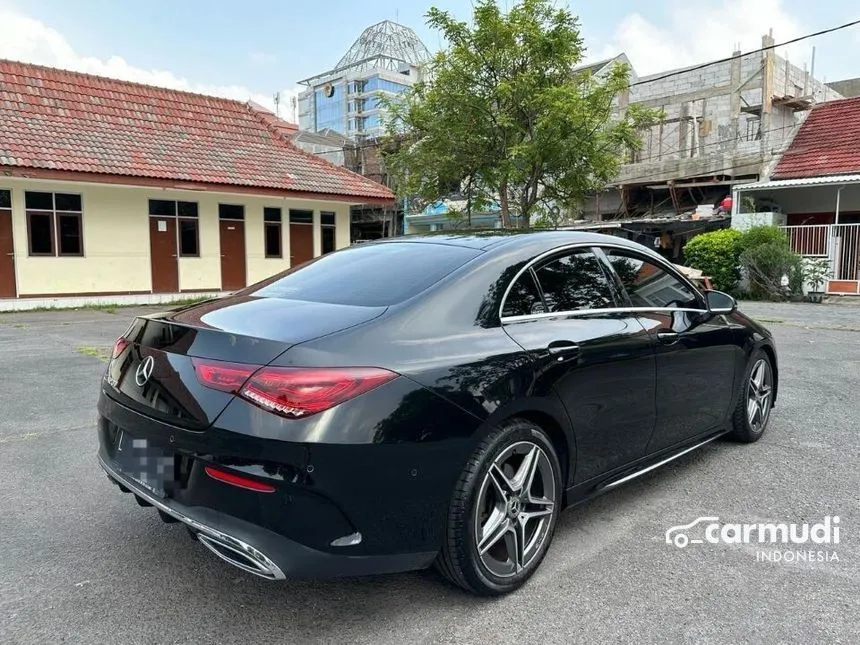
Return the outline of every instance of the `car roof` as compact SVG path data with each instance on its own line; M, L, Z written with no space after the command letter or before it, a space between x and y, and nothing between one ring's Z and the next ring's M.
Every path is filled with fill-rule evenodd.
M503 246L507 249L514 247L552 248L559 245L579 243L605 244L609 243L638 249L638 245L623 238L585 231L560 230L541 230L527 231L494 229L486 231L447 231L443 233L411 235L375 240L371 244L388 243L415 243L460 246L485 251Z

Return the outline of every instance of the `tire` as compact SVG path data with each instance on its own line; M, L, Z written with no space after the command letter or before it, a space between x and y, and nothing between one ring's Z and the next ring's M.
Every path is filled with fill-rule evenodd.
M744 377L740 385L737 405L732 418L732 430L729 437L741 442L748 443L755 442L763 436L768 424L773 406L773 396L776 384L771 360L768 354L763 350L759 349L753 353L746 368Z
M466 464L452 496L447 519L446 538L436 564L438 570L451 582L475 594L493 596L508 593L520 587L531 577L542 561L552 540L562 502L561 468L556 451L547 434L537 425L523 419L511 419L499 425L483 439ZM484 554L479 553L479 542Z

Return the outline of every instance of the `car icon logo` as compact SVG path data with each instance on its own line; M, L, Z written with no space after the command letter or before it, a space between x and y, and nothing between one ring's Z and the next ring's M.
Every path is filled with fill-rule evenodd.
M154 360L152 356L147 356L140 364L137 368L135 374L135 382L139 387L143 387L150 379L154 368Z
M709 516L707 517L700 517L688 524L671 527L666 531L665 538L666 544L673 544L677 547L683 549L689 544L701 544L704 540L697 538L690 538L688 534L689 530L700 524L718 522L720 518Z

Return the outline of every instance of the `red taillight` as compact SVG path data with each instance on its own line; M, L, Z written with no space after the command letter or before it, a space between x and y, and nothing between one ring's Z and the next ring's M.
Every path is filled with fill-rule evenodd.
M205 360L196 358L192 360L198 380L204 385L211 388L231 393L238 393L241 387L255 371L260 367L256 365L240 364Z
M119 337L115 342L113 348L111 357L114 359L118 358L121 353L123 352L130 343L130 341L123 337Z
M292 418L302 417L321 412L375 388L397 376L392 372L377 368L290 368L270 367L258 371L241 390L241 395L267 409Z
M270 493L275 491L275 487L271 485L230 472L224 471L211 466L206 466L204 469L207 475L216 480L235 486L249 490L265 493Z
M195 371L200 382L207 387L237 394L263 408L289 418L301 418L324 411L373 389L395 378L396 374L385 369L365 367L324 368L262 367L198 359L193 360Z

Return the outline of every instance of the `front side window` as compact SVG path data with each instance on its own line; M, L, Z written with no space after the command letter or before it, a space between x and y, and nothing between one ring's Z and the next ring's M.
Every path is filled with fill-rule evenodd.
M583 249L570 252L546 262L534 271L544 295L545 306L548 312L561 312L610 308L615 306L610 284L597 258L590 250Z
M82 195L76 194L25 191L25 206L27 221L29 253L35 256L83 256Z
M700 299L691 288L656 263L631 252L613 249L604 249L607 257L625 289L633 307L703 309Z

